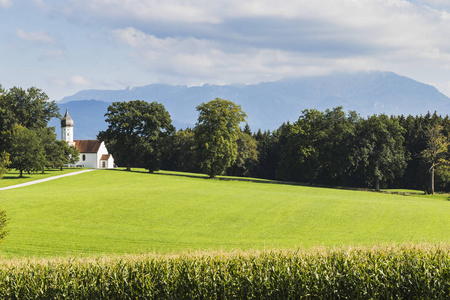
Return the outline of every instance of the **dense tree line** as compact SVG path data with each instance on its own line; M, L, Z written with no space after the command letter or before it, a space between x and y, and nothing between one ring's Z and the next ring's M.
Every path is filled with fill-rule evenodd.
M61 168L73 159L78 157L78 151L73 147L69 147L66 142L57 140L54 128L49 128L48 123L51 118L60 117L59 109L54 101L49 101L48 96L39 89L32 87L26 90L16 87L14 87L7 91L3 89L0 84L0 179L8 168L16 168L20 173L21 178L24 172L44 172L46 168Z
M276 130L253 133L246 122L246 115L239 106L230 101L217 98L196 107L200 114L195 128L181 129L175 132L171 124L170 116L161 104L135 101L114 103L108 108L107 121L110 125L106 131L98 135L109 145L119 165L147 167L150 171L162 169L190 172L203 172L212 177L219 175L246 176L323 185L373 188L377 190L388 187L417 189L433 192L435 188L445 190L449 186L450 176L448 169L448 138L450 131L450 120L435 113L422 116L390 116L383 114L363 118L353 111L345 113L340 106L323 112L313 109L304 110L296 122L283 124ZM151 107L159 107L151 112L143 112ZM149 120L144 114L154 115ZM140 136L132 139L135 134Z
M384 114L362 118L355 112L345 113L340 106L323 112L312 109L304 110L296 122L282 124L277 130L252 133L247 125L239 131L239 137L235 143L238 149L236 158L226 170L226 175L245 176L299 182L311 184L371 188L408 188L434 192L435 187L439 190L447 190L450 186L450 173L448 167L448 138L450 131L450 121L448 116L442 117L435 113L422 116L388 116ZM195 142L196 128L176 131L170 157L162 162L165 169L194 172L202 171L199 163L198 146ZM438 147L437 154L429 154Z
M219 175L245 176L299 182L309 184L373 188L377 190L388 187L418 189L431 192L450 189L450 178L448 149L450 129L450 120L448 116L442 117L436 113L417 116L401 116L375 115L364 118L352 111L344 112L341 106L321 112L312 108L302 111L297 121L284 123L277 130L252 132L246 121L246 115L238 104L217 98L196 107L199 113L198 121L195 127L176 131L172 124L170 116L162 104L156 102L150 103L144 101L114 102L105 115L108 128L97 136L106 142L118 165L126 166L128 170L132 167L145 167L151 172L161 169L205 173L212 177ZM37 88L22 89L15 87L7 91L0 87L0 178L7 168L15 168L21 172L43 171L47 167L60 167L68 162L68 158L77 156L76 150L57 140L53 128L46 127L50 118L60 117L56 104L48 100L47 95Z

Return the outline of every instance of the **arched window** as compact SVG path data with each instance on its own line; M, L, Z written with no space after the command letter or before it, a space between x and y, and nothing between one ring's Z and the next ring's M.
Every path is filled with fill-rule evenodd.
M82 161L85 161L86 159L86 155L84 153L82 156Z

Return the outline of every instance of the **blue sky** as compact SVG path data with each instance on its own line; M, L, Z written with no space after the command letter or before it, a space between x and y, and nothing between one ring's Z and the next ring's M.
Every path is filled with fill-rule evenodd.
M154 83L163 83L193 85L238 83L247 84L290 77L323 75L335 72L351 72L363 70L391 71L437 87L441 91L450 96L450 1L443 0L228 0L41 0L0 0L0 83L4 88L36 86L46 92L52 100L57 100L84 89L123 89L129 86L139 86Z

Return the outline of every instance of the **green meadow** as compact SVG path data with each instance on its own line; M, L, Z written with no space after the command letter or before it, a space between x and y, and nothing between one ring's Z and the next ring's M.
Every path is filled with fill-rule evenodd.
M88 257L109 254L173 253L177 252L288 249L308 249L322 246L326 247L390 245L427 243L434 244L450 242L450 203L448 195L427 196L411 193L407 195L312 187L264 180L229 178L209 179L201 175L160 171L152 175L143 171L128 172L121 170L98 170L16 189L0 191L0 208L7 210L9 234L0 246L0 257L48 257L65 256ZM0 183L7 185L10 180L4 179Z
M39 172L30 174L24 173L23 178L19 178L19 171L15 171L11 170L6 174L4 175L3 180L0 180L0 188L1 188L13 185L25 183L36 180L43 179L54 176L80 171L86 168L63 168L63 171L53 169L47 170L43 173Z

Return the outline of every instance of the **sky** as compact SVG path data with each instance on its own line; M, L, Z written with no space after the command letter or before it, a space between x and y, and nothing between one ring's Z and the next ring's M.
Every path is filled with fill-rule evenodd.
M390 71L436 87L450 97L450 0L187 0L0 0L0 83L6 90L14 86L25 88L33 86L40 88L54 101L86 89L122 89L156 83L178 84L191 86L206 84L249 84L292 77L316 76L337 73L375 70Z

